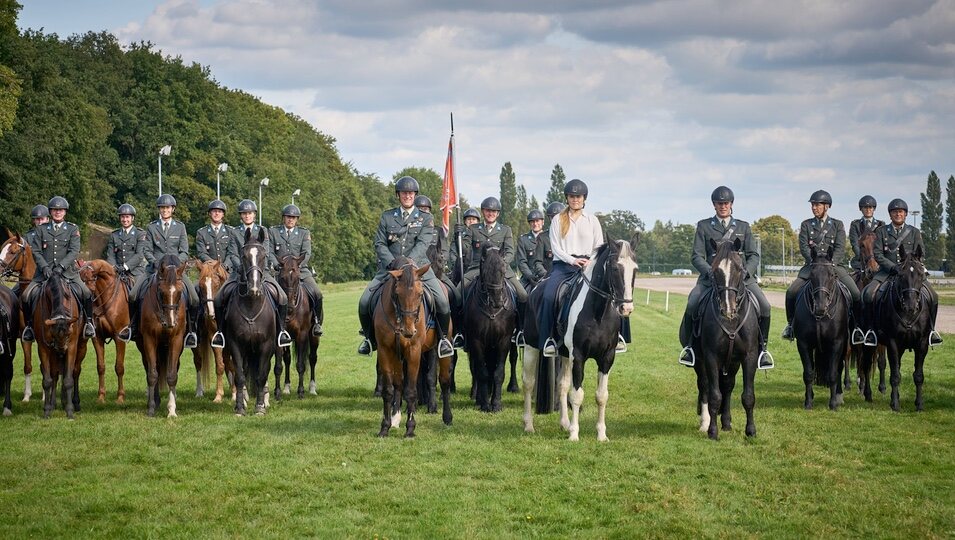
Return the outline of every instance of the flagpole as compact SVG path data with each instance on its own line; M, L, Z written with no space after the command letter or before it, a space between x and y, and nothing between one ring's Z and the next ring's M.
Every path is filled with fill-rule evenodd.
M458 255L458 261L460 272L462 280L464 275L463 254L461 234L458 234L456 240ZM454 136L453 113L450 113L451 139L452 155L451 153L452 170L456 172L456 153L454 150ZM462 215L460 199L460 195L458 195L456 217L457 224L462 224ZM455 179L455 186L457 186L457 179Z

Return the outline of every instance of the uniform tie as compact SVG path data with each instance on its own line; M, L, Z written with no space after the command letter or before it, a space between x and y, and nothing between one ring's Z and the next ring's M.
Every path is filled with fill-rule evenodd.
M410 210L403 210L402 213L403 220L407 220L407 219L410 214Z
M55 223L54 226L54 230L55 232L59 232L61 224L59 223Z
M728 219L724 218L720 220L721 221L723 228L726 229L728 225Z
M218 226L214 226L213 229L214 235L218 235L219 231L219 227Z
M163 233L165 236L168 232L169 227L169 223L168 222L164 222L163 225Z
M286 230L286 235L290 237L292 234L293 229L290 228Z

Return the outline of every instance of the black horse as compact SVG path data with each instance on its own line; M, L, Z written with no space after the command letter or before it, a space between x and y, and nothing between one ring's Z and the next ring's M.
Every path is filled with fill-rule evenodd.
M497 412L501 410L501 395L505 368L511 345L511 339L517 323L517 308L505 278L506 262L497 247L485 247L481 252L480 275L469 287L463 311L467 349L476 388L476 403L483 412Z
M901 356L907 348L913 350L915 355L913 377L916 390L915 406L917 411L923 410L923 386L924 378L923 367L929 344L928 338L932 325L929 302L930 298L926 290L926 270L922 261L923 253L920 245L911 253L907 253L900 245L898 272L888 280L873 304L874 327L878 337L878 343L885 345L890 368L891 408L895 411L900 411L899 394ZM863 371L867 374L872 368L872 347L868 347L869 351L863 358Z
M14 358L16 354L16 344L20 334L20 308L18 298L5 286L0 284L0 392L3 396L3 416L12 416L12 407L11 386L14 368Z
M241 272L239 283L224 309L222 326L225 339L235 366L235 386L237 390L235 401L235 413L240 416L246 413L247 380L254 385L256 397L255 414L265 414L267 403L266 390L272 357L277 353L277 336L276 323L277 311L263 278L267 255L263 242L265 238L265 229L260 229L256 237L251 236L251 230L246 231L245 244L240 250Z
M716 254L712 263L713 287L702 301L698 335L694 335L693 348L702 352L702 361L696 362L694 367L697 376L698 398L697 408L700 416L700 430L706 432L711 439L718 440L717 413L721 418L722 430L732 430L730 403L740 366L743 371L743 391L741 400L746 414L746 436L755 436L756 430L754 419L755 394L754 385L760 339L757 302L745 288L745 265L739 253L741 242L738 237L734 242L711 242Z
M583 398L584 363L589 358L595 359L598 367L596 398L597 408L597 437L599 441L607 441L605 417L606 406L609 398L608 383L609 374L614 362L621 317L628 317L633 309L633 288L637 271L636 250L637 236L628 243L621 240L609 240L599 248L595 256L580 274L582 282L574 288L564 302L570 303L566 328L562 329L558 342L561 359L559 391L560 424L569 434L569 440L579 440L579 413ZM527 317L525 321L525 336L523 381L524 391L524 423L526 432L534 432L532 402L538 380L545 381L548 375L539 373L538 368L540 352L533 344L538 343L538 329L535 317ZM530 294L527 313L536 313L544 287L538 287ZM568 418L567 405L569 393L573 417Z
M793 328L803 367L803 378L805 386L804 408L812 410L814 397L813 384L828 386L830 390L829 409L836 410L843 402L842 371L848 346L849 334L849 300L839 281L832 258L833 248L829 248L825 254L818 254L815 247L811 247L810 275L807 283L799 293L793 321Z

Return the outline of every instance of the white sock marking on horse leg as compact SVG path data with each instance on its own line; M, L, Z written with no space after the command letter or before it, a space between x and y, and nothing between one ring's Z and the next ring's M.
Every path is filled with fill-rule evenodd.
M539 359L539 350L529 345L525 345L524 352L522 381L524 397L524 431L528 433L534 433L535 431L533 424L532 396L536 389L536 377Z
M174 392L170 389L168 396L168 405L167 403L168 417L170 418L177 417L176 408L176 397Z
M700 423L699 430L702 432L708 432L710 421L710 415L708 409L708 403L704 402L701 407Z
M402 417L400 408L392 417L391 424L391 429L399 429Z
M24 382L24 393L23 402L29 402L32 395L32 385L31 381L32 377L32 374L26 374Z
M598 371L597 380L596 401L597 405L598 417L596 426L597 428L597 435L598 441L604 442L608 440L606 433L605 413L609 397L608 383L609 375Z
M286 394L291 394L291 388L290 383L285 383L284 388L285 395Z
M567 330L563 337L564 344L568 351L569 358L573 358L573 339L576 326L579 317L583 309L588 294L590 290L589 285L585 282L580 292L575 299L569 310ZM584 269L584 274L588 280L592 279L593 267L589 265Z
M565 357L559 357L560 365L558 394L559 392L558 406L560 413L560 427L566 431L570 431L570 422L568 416L568 409L567 402L571 379L572 372L570 359Z
M204 388L202 384L201 371L197 371L196 374L197 379L196 382L196 397L204 397Z
M584 397L584 391L582 385L581 388L570 391L571 411L571 421L569 433L569 440L574 441L579 440L579 413Z
M317 395L316 381L310 381L309 387L309 391L310 395Z

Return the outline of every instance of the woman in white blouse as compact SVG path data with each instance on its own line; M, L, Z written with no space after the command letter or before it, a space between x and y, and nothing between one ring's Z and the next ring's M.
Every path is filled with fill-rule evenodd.
M543 355L549 357L557 357L557 343L553 335L555 324L554 307L559 284L586 266L599 247L604 244L604 237L600 223L596 216L583 210L588 193L588 189L585 183L578 179L573 179L565 185L564 191L567 207L554 217L550 225L549 235L554 258L551 273L540 283L543 288L542 300L537 313L539 336L539 342L535 345L542 350Z

